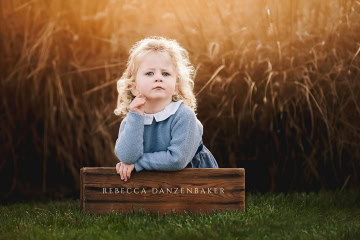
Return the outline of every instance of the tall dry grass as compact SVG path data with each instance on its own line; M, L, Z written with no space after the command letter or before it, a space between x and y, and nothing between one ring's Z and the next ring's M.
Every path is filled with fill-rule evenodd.
M360 51L360 2L339 0L296 1L245 0L241 1L132 1L128 0L78 1L13 0L0 2L1 102L0 106L2 142L1 148L0 175L4 197L17 192L36 191L56 193L60 187L79 188L79 169L84 166L113 166L116 162L113 150L121 120L112 113L116 103L116 82L125 67L129 47L136 41L151 35L161 35L178 40L190 53L191 59L196 68L195 90L199 104L198 117L204 125L204 140L217 159L221 167L252 167L246 183L258 182L257 187L274 191L350 187L359 186L360 152L360 85L359 81ZM256 174L257 168L262 176Z

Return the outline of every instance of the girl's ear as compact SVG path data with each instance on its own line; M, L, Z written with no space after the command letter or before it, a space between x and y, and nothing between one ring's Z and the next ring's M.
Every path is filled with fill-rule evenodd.
M135 96L137 96L139 93L137 89L136 88L135 84L133 84L131 89L131 93Z
M179 91L178 90L178 86L176 86L175 89L173 96L174 96L178 95Z

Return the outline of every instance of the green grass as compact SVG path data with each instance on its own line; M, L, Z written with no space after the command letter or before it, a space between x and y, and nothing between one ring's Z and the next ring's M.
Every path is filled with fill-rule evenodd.
M0 239L170 239L304 239L360 239L360 193L351 191L341 192L334 192L278 194L246 194L246 213L236 212L214 213L210 215L200 215L188 214L176 216L172 215L165 216L151 215L145 213L125 214L116 213L105 215L93 215L82 212L79 208L79 200L28 202L0 205Z

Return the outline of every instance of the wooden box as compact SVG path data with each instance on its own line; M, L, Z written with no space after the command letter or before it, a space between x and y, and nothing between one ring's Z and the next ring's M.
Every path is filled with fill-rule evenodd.
M147 212L164 214L173 212L178 213L190 212L197 213L210 213L214 211L235 210L245 211L245 169L241 168L205 168L201 169L197 168L186 168L180 171L145 171L137 172L133 171L130 179L126 182L120 179L120 175L116 173L115 167L88 167L80 169L80 203L83 210L89 213L105 213L118 212L127 213L143 209Z

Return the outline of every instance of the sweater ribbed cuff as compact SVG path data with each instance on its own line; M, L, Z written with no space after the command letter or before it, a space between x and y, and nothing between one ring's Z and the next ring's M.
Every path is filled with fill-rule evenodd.
M134 167L136 172L139 172L143 170L143 168L136 162L135 161Z
M130 122L137 121L135 122L142 120L143 123L144 121L144 115L140 114L136 112L129 112L128 115L128 122Z

